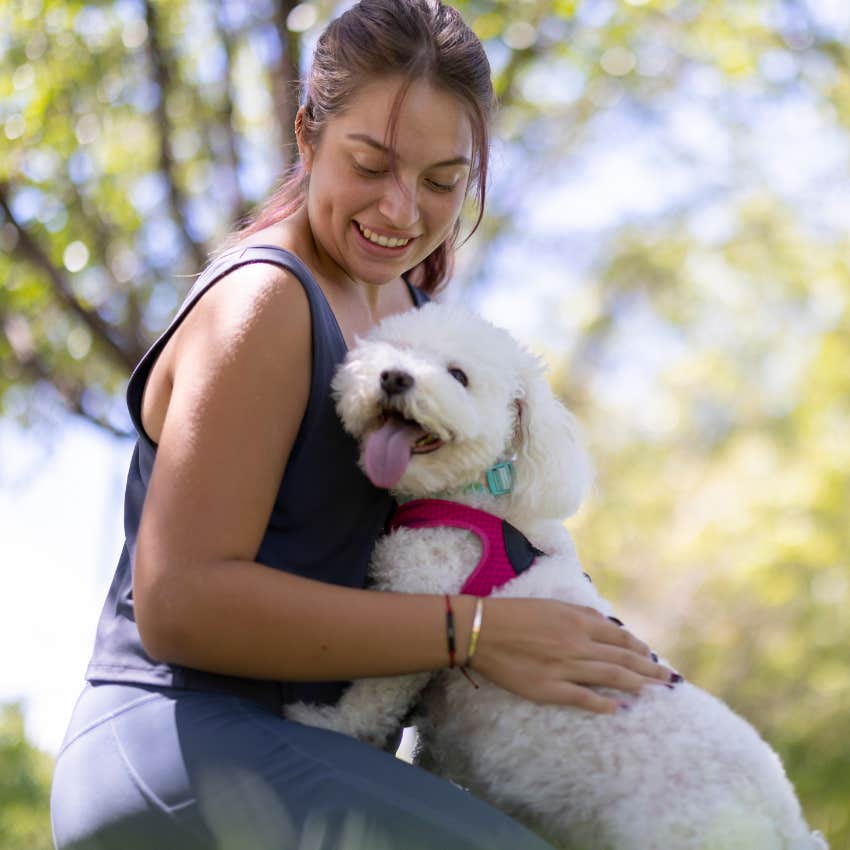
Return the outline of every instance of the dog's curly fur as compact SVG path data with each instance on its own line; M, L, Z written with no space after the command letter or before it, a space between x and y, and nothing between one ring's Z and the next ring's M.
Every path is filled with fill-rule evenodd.
M816 850L828 847L820 833L810 833L778 757L751 726L719 700L691 684L649 686L638 696L616 693L630 708L609 716L526 701L481 678L477 691L455 669L437 673L355 681L336 706L290 705L284 711L289 718L349 734L380 746L390 738L416 701L421 764L468 789L530 826L558 847L573 850ZM346 429L362 443L384 422L388 411L414 421L443 442L434 452L414 453L393 490L398 496L451 498L506 518L547 555L492 595L552 598L593 607L610 616L611 608L585 577L562 519L576 510L591 481L591 468L573 416L554 398L538 361L505 331L456 306L432 304L385 321L351 351L333 383L339 412ZM398 529L377 543L371 573L379 590L440 594L458 592L481 555L481 542L469 531L448 528ZM492 463L512 456L517 482L511 495L498 496L467 489ZM404 391L387 395L381 375L401 371L414 379ZM467 376L468 386L458 379L458 368Z

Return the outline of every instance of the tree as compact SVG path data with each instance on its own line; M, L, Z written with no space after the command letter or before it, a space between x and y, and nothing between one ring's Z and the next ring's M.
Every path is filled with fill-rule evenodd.
M52 767L51 759L33 746L26 739L21 705L14 703L0 707L0 846L5 850L50 850L53 846L50 828L49 810L50 778Z
M126 431L127 420L116 400L126 377L179 298L179 275L195 273L206 262L212 239L234 224L268 187L268 176L257 186L257 169L274 174L291 137L301 42L286 22L295 2L237 5L200 3L89 4L33 0L2 9L2 119L10 150L0 166L0 211L2 218L0 321L4 332L0 349L0 398L4 410L26 416L46 395L110 431ZM235 98L245 75L261 78L256 96Z

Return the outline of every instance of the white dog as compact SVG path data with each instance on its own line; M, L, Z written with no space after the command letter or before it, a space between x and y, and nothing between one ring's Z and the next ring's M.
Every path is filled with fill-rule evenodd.
M750 725L715 698L686 682L674 688L645 687L639 696L616 694L630 709L607 715L528 702L479 677L479 690L453 669L434 676L423 674L355 681L336 706L291 705L285 711L290 719L339 731L380 746L394 733L417 699L421 762L528 825L557 846L571 850L814 850L828 847L821 834L810 832L778 758ZM492 596L545 597L593 607L609 616L612 610L584 574L562 520L576 510L591 479L590 467L571 415L553 396L538 361L506 332L455 306L432 304L385 321L351 351L333 383L344 427L361 442L363 468L376 484L390 488L400 501L437 497L488 512L521 531L519 548L533 546L532 565L493 591ZM469 529L401 526L377 543L371 570L378 590L458 594L482 559L482 539ZM490 487L484 485L486 471L492 469Z

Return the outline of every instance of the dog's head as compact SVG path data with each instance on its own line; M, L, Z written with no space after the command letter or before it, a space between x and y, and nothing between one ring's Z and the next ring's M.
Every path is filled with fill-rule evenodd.
M538 360L503 330L459 306L432 304L385 320L351 350L332 383L338 410L346 429L361 443L361 465L375 485L420 498L478 481L485 470L502 459L514 458L515 482L511 498L522 512L539 517L563 517L575 512L590 482L590 462L580 443L576 421L552 393Z

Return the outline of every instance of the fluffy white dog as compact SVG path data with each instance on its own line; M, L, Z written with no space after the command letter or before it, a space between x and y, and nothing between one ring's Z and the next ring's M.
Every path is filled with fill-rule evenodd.
M425 674L355 681L336 706L292 705L285 710L290 719L339 731L382 746L416 702L421 763L522 821L557 846L571 850L814 850L828 847L821 834L810 832L778 758L752 727L720 701L691 684L645 687L639 696L616 694L630 709L607 715L528 702L479 677L477 690L455 669L433 676ZM390 488L400 501L429 497L455 501L505 519L541 552L529 567L491 593L495 596L552 598L613 612L584 574L562 520L576 510L591 479L590 467L571 415L553 396L538 361L506 332L455 306L431 305L385 321L351 351L333 383L345 428L361 442L363 468L376 484ZM482 539L474 532L458 527L400 527L378 542L371 567L378 590L439 594L460 592L482 557ZM496 468L494 489L506 484L505 462L513 462L513 491L494 496L484 484L486 471Z

